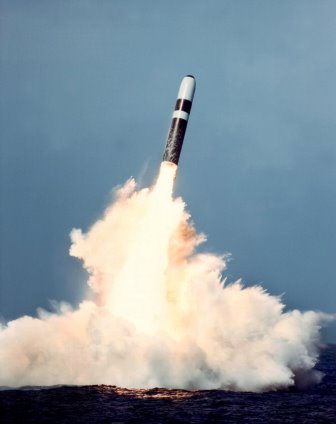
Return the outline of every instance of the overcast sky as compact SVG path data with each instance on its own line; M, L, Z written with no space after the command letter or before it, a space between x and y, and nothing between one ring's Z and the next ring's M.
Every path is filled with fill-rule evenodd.
M260 282L273 295L283 294L287 308L312 309L333 313L336 309L335 265L336 261L336 2L332 0L209 0L205 1L111 0L0 0L0 35L1 235L1 315L8 320L24 314L34 314L38 306L49 308L49 299L66 300L76 305L82 297L86 277L79 262L68 256L69 233L73 227L88 228L101 213L109 200L112 188L132 176L140 179L142 185L150 184L158 169L180 80L186 73L195 75L197 82L196 94L180 164L176 190L185 200L197 228L208 235L207 249L217 253L232 252L232 257L227 274L229 281L242 277L247 286ZM327 339L336 341L335 325L327 331Z

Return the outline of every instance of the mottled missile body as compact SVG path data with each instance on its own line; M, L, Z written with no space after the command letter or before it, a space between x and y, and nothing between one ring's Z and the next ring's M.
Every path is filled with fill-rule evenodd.
M190 75L188 75L182 80L178 94L174 112L172 118L171 126L169 131L166 145L163 157L163 162L170 162L178 165L179 160L182 147L186 130L195 90L196 85L194 77Z

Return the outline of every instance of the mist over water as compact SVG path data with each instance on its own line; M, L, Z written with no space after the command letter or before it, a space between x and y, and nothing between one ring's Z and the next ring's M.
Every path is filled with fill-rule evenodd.
M313 369L318 359L320 326L330 317L318 312L284 311L284 305L279 297L272 296L259 286L244 288L240 281L229 284L222 277L226 264L226 256L209 253L197 253L197 246L205 240L205 236L196 232L182 199L172 197L176 166L163 162L158 180L153 187L138 190L133 178L117 191L115 198L98 221L85 233L78 229L72 230L70 254L81 260L89 275L87 299L76 309L64 303L55 304L55 312L38 311L39 318L25 316L8 323L0 330L0 385L10 386L72 384L110 384L131 388L161 387L195 389L226 389L244 391L262 391L279 389L297 385L318 382L322 375Z

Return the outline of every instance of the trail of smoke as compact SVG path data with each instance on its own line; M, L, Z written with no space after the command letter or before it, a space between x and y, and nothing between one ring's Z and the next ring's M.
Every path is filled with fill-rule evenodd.
M331 318L321 313L295 311L284 313L284 307L279 298L269 295L260 287L243 288L240 282L225 286L221 276L226 265L224 256L196 252L197 246L205 240L204 234L198 235L190 222L182 199L173 199L172 191L176 167L163 163L158 181L153 188L137 191L135 181L130 179L117 193L115 201L106 210L103 217L85 234L78 230L72 230L70 255L80 259L89 274L89 284L97 297L97 302L85 301L75 310L62 303L54 314L39 310L39 318L23 317L11 322L0 331L0 363L5 364L0 373L0 384L9 386L63 384L114 384L126 387L161 387L246 390L259 391L290 387L298 380L316 382L322 377L313 368L318 358L319 332L321 324Z

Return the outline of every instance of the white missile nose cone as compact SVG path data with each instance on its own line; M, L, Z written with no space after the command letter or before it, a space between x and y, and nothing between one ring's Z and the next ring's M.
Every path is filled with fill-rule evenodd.
M178 94L178 99L185 99L191 101L193 100L196 84L195 79L192 75L188 75L183 78L180 87Z

